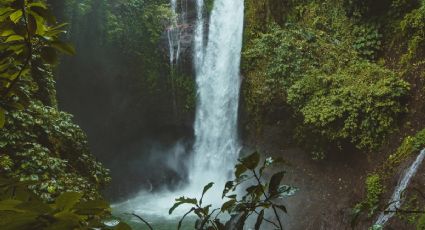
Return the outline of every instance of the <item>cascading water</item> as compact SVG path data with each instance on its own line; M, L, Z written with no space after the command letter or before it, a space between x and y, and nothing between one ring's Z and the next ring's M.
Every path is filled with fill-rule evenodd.
M203 33L197 34L195 49L195 62L197 74L198 100L195 123L195 140L193 161L189 175L190 182L195 188L211 181L218 182L226 180L238 156L239 150L237 127L239 92L241 81L239 69L243 27L243 0L215 0L209 24L209 29L207 45L203 46ZM203 23L202 16L197 16L202 20L198 21L197 32L203 31ZM202 8L203 0L198 0L198 6Z
M181 32L179 28L179 21L180 23L179 13L177 7L177 0L171 0L170 4L171 6L171 10L173 14L170 27L167 29L167 33L169 48L169 57L170 65L173 67L175 63L178 63L178 61L180 53L180 34Z
M421 151L421 152L413 163L409 168L404 174L401 180L395 190L391 198L389 207L386 210L390 212L384 212L380 214L374 226L380 227L379 226L383 227L388 221L388 220L394 216L396 211L401 207L403 201L402 194L405 191L414 175L415 175L418 169L424 160L425 156L425 149Z
M172 206L175 198L184 195L190 197L198 197L202 191L203 186L210 182L217 183L209 194L215 195L218 197L205 196L205 201L213 204L221 199L220 195L225 183L229 178L234 164L238 156L240 148L238 141L237 128L239 94L241 81L239 69L242 44L244 4L244 0L215 0L209 23L208 40L205 39L204 10L204 0L196 0L197 16L193 53L196 77L198 101L194 127L195 135L195 142L193 147L192 158L188 166L189 184L177 191L172 192L168 191L152 194L148 192L142 192L135 198L115 206L116 210L130 210L143 215L153 215L167 216L167 210Z

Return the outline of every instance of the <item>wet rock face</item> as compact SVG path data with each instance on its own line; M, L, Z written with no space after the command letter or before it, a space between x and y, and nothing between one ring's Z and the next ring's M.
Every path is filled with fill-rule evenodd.
M196 0L180 0L177 5L177 11L179 14L179 18L177 24L175 28L178 33L178 41L174 42L175 46L175 50L177 50L177 45L180 45L179 54L179 58L174 58L173 63L177 66L178 70L185 74L189 75L193 75L193 48L196 25L197 12L196 5ZM170 59L169 35L167 31L173 28L171 24L163 33L161 37L160 45L160 49L164 55L165 61ZM205 20L205 28L207 28L207 20ZM184 5L186 7L181 7Z

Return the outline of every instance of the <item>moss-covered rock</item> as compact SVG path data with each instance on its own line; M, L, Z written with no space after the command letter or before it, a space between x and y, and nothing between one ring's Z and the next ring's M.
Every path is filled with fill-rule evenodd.
M243 71L246 77L243 91L246 108L250 121L259 130L272 117L276 120L276 114L282 117L274 123L290 119L298 125L296 129L283 127L303 142L309 148L316 151L326 147L333 143L339 146L350 143L360 149L370 150L378 148L393 131L397 129L397 119L407 110L404 101L409 91L409 84L402 79L399 73L375 62L382 47L382 36L377 27L370 23L361 23L356 19L347 16L344 1L290 1L284 9L270 1L261 1L257 2L247 1L247 14L246 39L243 56ZM280 10L284 15L278 20L273 12Z

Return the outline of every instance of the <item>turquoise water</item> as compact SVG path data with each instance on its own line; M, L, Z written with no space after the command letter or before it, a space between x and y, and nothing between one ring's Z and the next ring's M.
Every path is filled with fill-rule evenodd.
M148 222L153 228L155 230L170 230L177 229L178 223L180 219L176 218L167 218L155 216L142 216L142 218ZM128 214L123 214L119 215L115 215L124 221L132 227L132 229L137 230L149 230L149 229L143 222L136 218ZM193 230L194 228L195 221L195 217L191 216L187 217L186 217L182 225L182 230Z

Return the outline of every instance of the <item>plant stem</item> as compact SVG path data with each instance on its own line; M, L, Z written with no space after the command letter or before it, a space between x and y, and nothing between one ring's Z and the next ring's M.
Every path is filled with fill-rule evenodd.
M268 218L263 217L263 220L273 225L277 228L279 228L279 226L277 225L275 225L277 224L272 221L267 219ZM259 214L255 209L254 211L258 216Z
M32 40L29 28L28 21L26 14L26 7L24 4L22 8L23 15L26 31L28 36L25 38L27 47L28 49L28 55L25 61L23 66L20 70L18 74L15 79L14 78L7 89L3 92L2 97L6 97L14 87L19 80L23 72L27 67L30 63L32 56L32 45L31 40Z
M283 230L283 226L280 219L277 211L274 205L272 203L272 208L276 218L279 224L280 229ZM260 185L262 185L261 181L256 172L254 168L253 170L250 170L253 172L254 176L259 184ZM262 192L266 199L267 200L269 200L269 198L263 188L263 186L261 186L261 188Z
M145 220L140 216L134 213L131 214L136 217L140 220L147 225L150 230L153 230L152 226Z

